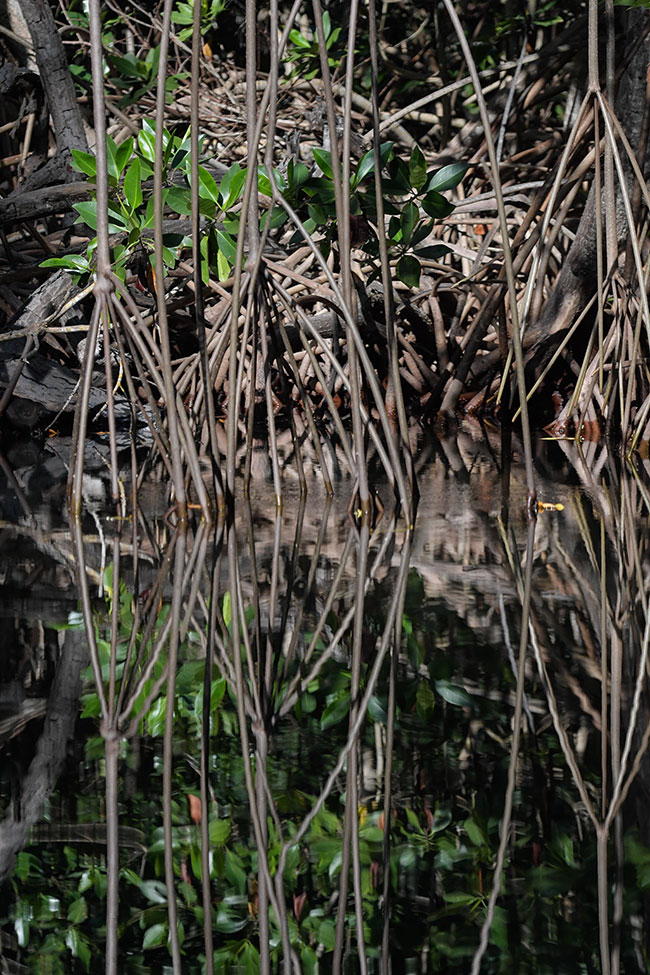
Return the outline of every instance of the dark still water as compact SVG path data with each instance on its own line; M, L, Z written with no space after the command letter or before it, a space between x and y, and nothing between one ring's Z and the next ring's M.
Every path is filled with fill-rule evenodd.
M20 447L4 461L1 488L2 667L0 677L0 970L8 972L118 972L625 973L650 971L650 793L648 671L649 483L645 466L628 467L596 445L538 443L536 468L540 509L529 546L523 471L502 459L499 443L467 429L455 439L416 444L420 498L413 535L390 511L390 489L376 485L385 510L368 536L349 504L354 485L342 478L330 502L316 477L303 503L288 472L281 512L265 482L253 481L250 500L237 498L234 525L209 530L198 520L185 536L176 533L162 486L147 482L133 511L128 483L121 518L105 504L104 466L87 479L82 539L75 539L64 513L64 460ZM519 666L524 575L532 558L532 593L523 674ZM78 586L80 563L89 586L85 629Z

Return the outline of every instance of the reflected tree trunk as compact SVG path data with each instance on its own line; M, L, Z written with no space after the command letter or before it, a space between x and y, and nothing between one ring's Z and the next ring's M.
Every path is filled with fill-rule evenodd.
M22 781L18 801L12 810L0 823L0 882L6 880L12 873L16 855L27 843L29 830L41 817L43 806L54 788L65 760L68 742L72 739L78 712L82 669L87 663L87 652L82 631L68 630L64 632L63 644L50 694L43 730L40 736L35 755Z

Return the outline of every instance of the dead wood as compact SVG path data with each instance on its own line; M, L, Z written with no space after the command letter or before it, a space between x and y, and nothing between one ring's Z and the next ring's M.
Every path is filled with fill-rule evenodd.
M20 223L69 212L75 203L90 199L90 185L85 181L76 181L62 184L27 190L20 188L5 199L0 201L0 227L4 229ZM66 166L60 158L58 161L59 177L65 177ZM48 177L55 177L54 166L48 168Z

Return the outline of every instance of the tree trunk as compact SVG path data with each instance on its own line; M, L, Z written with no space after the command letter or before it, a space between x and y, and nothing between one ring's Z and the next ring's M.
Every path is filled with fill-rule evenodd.
M88 150L82 116L77 101L74 83L69 70L63 45L47 0L20 0L20 6L31 35L36 61L49 108L55 134L57 150L55 161L50 160L43 169L36 172L28 181L30 189L57 182L66 182L78 179L78 175L71 168L71 149Z
M545 304L539 319L528 328L523 341L527 365L531 372L539 372L548 362L575 320L594 294L597 287L596 204L595 186L592 185L575 238L564 261L552 292ZM646 78L650 61L650 38L646 35L621 78L615 108L617 117L624 129L633 151L637 151L644 116L648 109ZM648 25L648 11L632 10L624 13L627 20L625 36L630 46L645 32ZM616 218L619 253L627 238L628 232L620 190L616 196ZM633 182L631 168L627 166L627 185L631 196ZM619 141L619 149L624 160L627 156ZM618 190L619 185L616 173L614 179ZM644 169L644 159L640 163Z

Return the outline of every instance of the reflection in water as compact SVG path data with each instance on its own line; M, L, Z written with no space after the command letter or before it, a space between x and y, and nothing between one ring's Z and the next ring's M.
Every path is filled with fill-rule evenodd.
M647 664L648 489L646 475L620 466L599 447L587 459L573 443L538 449L538 499L559 507L539 514L528 546L524 477L501 459L499 445L465 434L454 440L418 444L420 498L414 534L389 512L389 489L377 487L387 510L373 529L346 509L355 485L340 480L334 502L314 483L305 501L287 486L282 512L259 479L234 505L234 522L212 526L197 518L192 532L176 532L162 491L149 484L140 492L134 520L116 520L88 502L77 539L47 501L60 489L43 477L8 464L1 499L6 514L1 559L7 614L76 624L66 575L75 560L84 565L89 626L25 641L35 624L4 624L11 662L0 688L2 743L2 871L2 952L11 971L38 963L45 939L55 970L182 971L426 972L451 971L645 971L650 927L643 891L650 882L650 837L644 812L650 788L645 752L650 726L644 681ZM532 574L530 620L522 668L518 657L525 575ZM91 653L75 735L73 702L86 643ZM25 599L45 579L35 611Z

